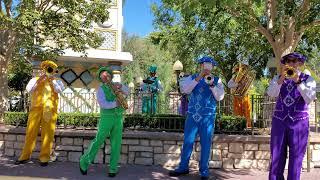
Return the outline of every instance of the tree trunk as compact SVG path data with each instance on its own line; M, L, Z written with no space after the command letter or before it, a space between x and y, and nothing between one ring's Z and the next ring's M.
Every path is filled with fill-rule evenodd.
M280 63L281 57L294 51L296 48L298 44L301 39L301 35L300 34L295 37L290 39L287 39L287 41L283 42L274 43L272 47L273 47L273 51L275 56L275 62L277 67L277 71L279 74L280 70Z
M0 122L3 122L3 117L4 113L8 108L8 63L11 58L16 45L16 33L10 30L0 30L0 80Z
M260 24L256 25L255 27L260 33L266 37L272 48L275 56L275 63L277 68L277 72L280 73L280 61L281 57L294 51L298 45L304 32L303 27L298 30L297 26L299 19L295 17L289 17L288 22L284 23L280 21L279 33L275 34L271 33L274 28L275 23L275 18L277 15L277 0L266 0L267 10L268 24L267 28L266 28ZM307 11L310 3L309 1L303 1L302 10ZM282 19L283 17L279 17Z
M3 115L5 110L7 110L8 106L8 86L7 69L8 62L7 60L4 56L0 55L0 73L1 71L0 80L0 115L0 122L3 122Z

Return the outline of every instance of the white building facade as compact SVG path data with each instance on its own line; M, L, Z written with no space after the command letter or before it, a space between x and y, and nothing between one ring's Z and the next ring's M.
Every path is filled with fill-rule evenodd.
M96 73L100 66L109 66L115 73L113 81L121 82L121 72L123 67L129 64L133 60L132 55L128 52L122 52L122 31L123 27L122 4L122 0L111 0L110 8L106 10L109 11L109 18L106 22L100 23L93 23L91 29L99 33L104 37L104 41L100 47L96 49L90 48L86 50L86 53L82 53L76 52L70 49L65 50L63 55L57 58L56 61L60 68L58 76L62 79L67 89L60 95L59 106L59 112L75 112L90 113L99 111L96 101L95 90L99 85L99 83L96 78ZM37 74L41 61L33 61L35 75Z

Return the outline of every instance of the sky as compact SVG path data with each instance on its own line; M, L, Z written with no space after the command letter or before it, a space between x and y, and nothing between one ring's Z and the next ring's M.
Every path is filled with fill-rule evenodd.
M124 31L125 31L131 35L137 35L143 37L144 37L154 30L152 23L153 19L153 14L151 10L151 4L154 3L158 3L162 0L125 0L125 3L123 8L124 26Z

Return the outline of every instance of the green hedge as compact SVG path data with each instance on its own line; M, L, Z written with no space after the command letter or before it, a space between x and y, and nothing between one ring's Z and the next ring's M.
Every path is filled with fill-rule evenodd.
M89 127L93 128L97 126L98 121L100 117L98 113L86 113L88 114L82 113L59 113L57 121L57 125L59 126L78 127Z
M185 117L179 115L165 114L157 114L152 116L140 114L129 114L125 116L124 127L130 129L140 129L156 131L183 131L185 119ZM99 119L99 114L71 113L59 113L57 122L57 126L64 127L73 128L78 127L95 128ZM226 116L217 116L215 123L215 133L223 133L227 132L232 133L241 133L245 130L246 126L246 120L244 117ZM27 113L21 112L6 112L4 118L4 123L9 125L22 126L26 126L27 122Z
M217 116L217 120L215 122L215 129L216 133L230 133L235 132L233 133L239 132L243 132L246 128L246 121L245 117L237 116Z
M4 123L8 125L22 126L26 126L27 122L28 115L26 114L28 113L22 112L5 112L4 115Z
M58 114L57 125L60 126L66 126L77 127L81 126L88 127L96 127L99 118L99 114L95 114L75 113L60 113ZM23 112L5 112L4 121L5 124L11 125L22 126L26 126L27 124L27 120L28 116L27 113Z

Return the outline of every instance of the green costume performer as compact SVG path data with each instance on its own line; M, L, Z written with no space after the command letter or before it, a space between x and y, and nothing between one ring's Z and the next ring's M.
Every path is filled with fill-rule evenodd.
M159 79L155 76L156 74L157 67L155 66L150 66L149 68L150 76L145 80L143 80L142 91L146 94L143 96L143 100L142 113L153 114L155 114L157 110L157 97L159 92L163 90L161 83Z
M98 131L95 138L91 143L87 151L81 156L80 161L80 170L83 175L87 175L87 170L89 166L93 161L97 153L101 146L105 141L106 137L110 137L111 151L110 163L109 170L109 176L113 178L116 174L118 169L118 162L120 158L121 146L122 140L123 118L124 109L118 106L116 99L116 97L111 88L106 82L111 82L112 76L112 71L106 67L99 68L99 70L97 75L99 79L103 84L98 88L97 93L97 100L100 107L100 113L101 117L98 126ZM121 87L122 92L127 95L128 93L128 88L123 85L118 85L119 91Z

